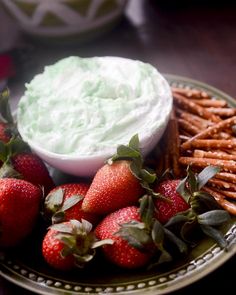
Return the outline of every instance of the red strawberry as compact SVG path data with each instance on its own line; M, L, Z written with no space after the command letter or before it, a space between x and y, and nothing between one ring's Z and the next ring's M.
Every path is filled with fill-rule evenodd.
M73 183L69 184L66 184L58 186L51 191L48 195L45 200L45 208L46 214L51 216L53 223L56 223L66 221L73 219L79 220L83 219L87 220L93 224L96 222L97 218L94 214L86 213L81 209L82 201L89 188L89 185L85 183Z
M159 193L171 201L169 203L167 200L163 200L159 198L155 199L155 206L157 210L156 217L160 222L164 224L165 223L172 217L178 213L187 210L190 206L176 190L177 187L180 182L180 180L166 180L157 185L156 189L155 187L155 192Z
M106 243L112 243L112 240L100 241L97 242L97 240L93 232L91 232L92 226L88 221L84 220L80 222L76 220L70 220L70 222L65 222L51 226L49 230L45 236L43 240L42 247L42 253L45 260L49 265L56 269L63 270L71 270L77 266L81 268L95 256L95 248L100 246Z
M15 246L25 238L31 231L39 214L40 204L42 194L40 189L36 186L26 181L18 179L9 178L0 179L0 230L0 246L8 247L9 246Z
M5 143L6 143L10 140L11 136L9 135L7 131L7 127L8 125L6 123L2 122L0 122L0 140L4 142Z
M111 164L107 164L100 168L96 174L88 191L83 201L82 205L82 209L86 212L101 214L105 214L116 210L123 207L137 203L138 199L143 193L143 189L140 184L139 180L131 173L130 168L130 162L126 161L118 161Z
M128 241L120 232L123 225L128 223L132 221L137 223L137 225L140 224L141 219L140 218L139 209L133 205L129 207L123 208L108 215L99 223L95 230L95 234L98 239L111 239L115 242L111 245L106 245L102 248L106 257L113 263L121 267L128 268L137 268L146 265L149 261L153 254L153 245L152 240L146 239L146 234L144 239L148 242L145 246L148 248L141 250L137 248ZM139 228L135 231L140 237L144 241L142 238L143 231ZM132 226L129 232L134 230L134 226Z
M38 185L42 186L46 194L55 186L46 166L42 160L36 155L31 153L20 153L15 155L11 158L11 162L13 167L23 178L23 179L28 181L36 185Z

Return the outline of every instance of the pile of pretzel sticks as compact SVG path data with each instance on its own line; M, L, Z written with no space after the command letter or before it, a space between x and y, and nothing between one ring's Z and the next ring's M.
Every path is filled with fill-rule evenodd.
M187 166L191 166L192 170L197 172L208 166L219 166L221 171L214 176L203 189L212 195L221 206L232 214L236 215L236 137L234 133L234 129L236 125L236 108L230 107L226 101L222 99L215 99L204 91L193 89L189 89L172 87L174 106L168 126L162 139L160 145L160 155L158 163L157 172L162 173L168 168L172 169L176 178L185 176Z

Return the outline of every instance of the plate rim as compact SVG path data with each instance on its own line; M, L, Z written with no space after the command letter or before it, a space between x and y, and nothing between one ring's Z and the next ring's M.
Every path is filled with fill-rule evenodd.
M11 269L4 261L4 255L0 255L0 275L5 279L18 286L33 292L44 295L55 294L59 295L68 293L69 294L81 295L88 294L117 294L117 293L137 295L141 294L150 295L160 295L175 291L187 286L201 279L215 270L226 262L236 254L236 225L235 221L226 234L229 244L229 252L225 251L215 244L205 251L201 255L187 263L175 269L176 273L172 273L173 279L168 281L164 274L153 278L145 278L139 285L137 282L137 289L134 288L133 282L130 283L110 284L111 288L107 287L107 291L103 288L101 283L100 293L97 284L94 289L84 286L80 283L71 290L70 282L64 279L64 289L60 289L61 278L58 283L51 280L45 281L41 275L38 277L34 274L34 270L31 271L25 270L28 276L24 275L24 265L22 271L17 268L19 267L16 263ZM175 83L179 85L182 84L186 87L195 87L205 90L215 97L222 97L228 101L231 105L236 105L236 101L229 95L215 87L201 81L177 75L163 73L163 75L167 80L171 84ZM3 269L7 270L7 274L3 272ZM160 284L156 284L156 280L159 280ZM41 276L42 281L38 280ZM15 272L13 267L16 267Z

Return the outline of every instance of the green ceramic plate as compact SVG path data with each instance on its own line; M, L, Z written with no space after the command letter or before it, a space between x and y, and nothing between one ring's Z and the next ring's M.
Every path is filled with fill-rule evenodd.
M5 252L0 254L0 274L8 280L24 288L35 292L39 294L69 294L73 295L96 294L105 294L154 295L165 294L191 284L205 276L220 266L233 256L236 252L236 221L234 220L224 228L225 235L229 245L229 251L225 251L208 239L202 240L197 247L192 250L186 258L169 265L164 265L157 270L146 270L130 271L116 268L99 258L84 270L78 270L68 273L63 273L57 272L49 268L42 259L40 248L43 231L37 226L32 236L20 247L14 252ZM211 95L217 98L224 98L232 105L236 105L235 101L231 97L220 91L208 85L192 80L178 76L166 75L171 85L183 87L192 87L205 90ZM58 172L54 174L58 182L62 178L64 183L69 180L68 176L62 175Z

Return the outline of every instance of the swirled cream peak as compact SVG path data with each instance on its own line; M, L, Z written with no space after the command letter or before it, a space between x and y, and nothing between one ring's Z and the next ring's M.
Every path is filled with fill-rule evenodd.
M46 66L43 73L36 75L32 81L26 85L26 90L18 105L18 126L24 140L30 141L47 150L57 154L86 156L109 152L120 144L127 144L129 140L134 134L139 133L140 140L150 137L158 127L163 125L172 106L172 99L170 87L164 78L154 67L149 64L139 61L115 57L104 57L82 58L73 56L61 60L53 65Z

